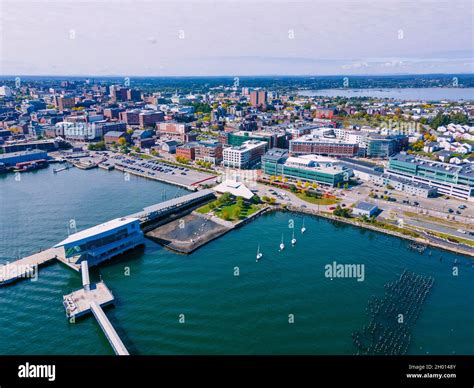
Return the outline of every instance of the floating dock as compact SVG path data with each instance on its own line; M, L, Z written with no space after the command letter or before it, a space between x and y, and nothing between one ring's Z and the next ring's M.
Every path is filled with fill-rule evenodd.
M82 316L88 313L92 313L98 322L109 342L117 355L130 355L111 323L108 319L101 307L113 303L114 297L103 281L91 286L89 277L88 264L86 260L81 263L81 268L83 288L67 295L63 296L63 303L68 318L74 318Z

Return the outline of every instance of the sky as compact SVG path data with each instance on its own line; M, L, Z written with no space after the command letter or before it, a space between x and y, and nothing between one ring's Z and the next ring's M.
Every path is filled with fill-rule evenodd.
M302 1L282 0L193 0L189 1L135 0L0 0L0 75L110 75L133 76L286 75L364 75L450 73L474 73L474 55L473 2L469 0L311 0Z

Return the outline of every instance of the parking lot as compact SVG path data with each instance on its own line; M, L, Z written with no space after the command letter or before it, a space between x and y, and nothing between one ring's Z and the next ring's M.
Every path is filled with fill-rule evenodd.
M161 162L158 160L145 160L137 157L120 155L119 153L110 155L105 163L121 168L125 169L131 173L175 184L185 186L193 186L200 182L211 183L214 177L213 175L207 174L184 167L174 166Z

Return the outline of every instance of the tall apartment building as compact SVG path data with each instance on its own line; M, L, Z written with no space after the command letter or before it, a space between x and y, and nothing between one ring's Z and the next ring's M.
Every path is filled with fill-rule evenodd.
M56 105L60 111L62 111L66 109L70 109L75 107L75 101L74 97L70 96L57 96L56 99Z
M254 91L250 92L250 104L255 107L265 106L267 101L267 93L266 91L258 90L259 91Z
M237 168L242 169L248 169L256 166L260 163L262 155L266 152L267 143L263 141L250 140L245 142L239 146L227 147L223 149L223 165L227 167Z

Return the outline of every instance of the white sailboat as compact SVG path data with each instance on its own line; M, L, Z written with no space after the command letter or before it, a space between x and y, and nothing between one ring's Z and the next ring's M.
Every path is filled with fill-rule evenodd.
M293 230L292 238L291 243L293 247L296 243L296 239L294 233L294 227Z
M282 236L281 242L279 246L280 252L284 250L285 246L284 242L283 241L283 233Z
M303 220L303 224L301 229L301 233L304 234L306 230L305 226L304 225L304 217Z
M260 245L258 245L258 247L256 257L256 259L257 263L259 259L260 260L263 256L263 255L260 251Z

